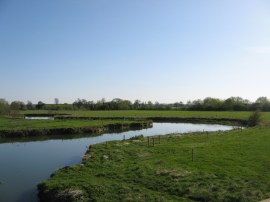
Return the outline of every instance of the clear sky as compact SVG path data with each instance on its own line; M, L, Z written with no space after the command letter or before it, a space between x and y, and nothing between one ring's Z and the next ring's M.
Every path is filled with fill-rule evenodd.
M53 103L55 98L59 98L60 103L71 103L78 98L97 101L103 98L109 100L116 98L166 103L191 100L212 97L224 99L233 96L237 96L254 101L260 96L270 97L270 0L203 0L52 0L0 0L0 97L12 101L16 100L38 102Z

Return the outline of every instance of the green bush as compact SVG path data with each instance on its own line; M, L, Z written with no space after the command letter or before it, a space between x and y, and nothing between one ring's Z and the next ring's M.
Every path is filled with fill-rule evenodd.
M0 99L0 115L4 115L8 114L9 110L9 106L7 101L3 99Z
M254 112L249 116L248 121L248 126L252 127L258 125L261 119L261 115L260 110L259 112L258 110Z
M140 135L132 137L131 136L130 140L143 140L144 136L143 135Z

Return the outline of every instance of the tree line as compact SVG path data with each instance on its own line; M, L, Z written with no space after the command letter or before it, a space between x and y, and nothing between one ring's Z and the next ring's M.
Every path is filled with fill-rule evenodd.
M224 100L215 98L208 97L202 100L198 99L199 100L189 101L185 104L182 102L177 102L169 104L164 104L157 102L154 103L150 101L146 102L143 102L139 100L131 101L118 98L108 101L104 99L95 102L93 101L88 101L84 99L78 99L71 104L66 103L62 104L59 103L59 99L55 98L55 104L47 104L41 101L35 104L30 101L26 103L19 101L14 101L10 103L4 99L0 99L0 114L5 114L9 113L13 111L24 110L174 110L215 111L252 111L256 110L265 111L270 111L270 100L266 97L260 97L254 102L250 102L249 100L238 97L231 97Z

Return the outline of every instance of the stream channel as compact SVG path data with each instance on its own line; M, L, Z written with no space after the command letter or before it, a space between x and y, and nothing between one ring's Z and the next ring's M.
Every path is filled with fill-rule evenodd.
M146 136L161 135L172 133L180 133L200 131L210 131L229 130L233 129L233 126L218 125L210 124L173 123L153 123L153 127L151 128L133 131L114 133L108 133L97 136L83 137L79 138L67 139L56 138L52 139L43 139L11 140L7 143L0 143L0 201L7 202L38 202L37 191L37 184L41 181L47 179L56 170L63 167L80 163L85 152L90 144L94 144L114 140L121 140L130 138L134 136L142 135Z

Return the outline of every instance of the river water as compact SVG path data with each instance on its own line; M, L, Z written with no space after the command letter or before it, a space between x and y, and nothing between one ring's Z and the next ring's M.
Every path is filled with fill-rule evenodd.
M230 126L207 124L174 123L153 123L153 128L117 133L107 133L99 136L68 139L32 140L28 140L24 142L13 140L13 142L5 143L0 143L0 202L38 202L36 185L41 181L47 179L51 173L64 166L77 164L81 162L82 157L90 144L94 144L112 140L119 140L126 139L138 135L150 136L157 135L163 135L171 133L179 133L201 131L207 131L230 130L234 128Z

